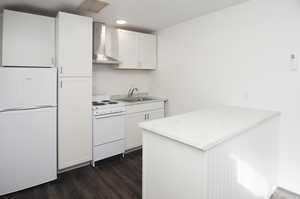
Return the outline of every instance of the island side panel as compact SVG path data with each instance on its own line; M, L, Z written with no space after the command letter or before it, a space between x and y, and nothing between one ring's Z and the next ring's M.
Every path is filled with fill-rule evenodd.
M193 199L197 198L202 199L204 198L204 158L203 152L190 146L156 134L148 131L143 131L143 199L158 199L162 198L169 199Z
M219 145L205 153L207 164L207 199L259 199L265 199L269 198L274 188L277 184L277 173L278 143L279 117L269 120L254 128L230 140Z

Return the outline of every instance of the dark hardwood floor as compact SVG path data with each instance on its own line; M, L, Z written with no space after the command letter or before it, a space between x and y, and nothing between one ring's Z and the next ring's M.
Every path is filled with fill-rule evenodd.
M96 169L89 166L70 171L59 175L57 180L52 182L4 196L0 197L0 199L142 199L142 151L140 150L126 155L124 159L119 156L102 161L96 163Z

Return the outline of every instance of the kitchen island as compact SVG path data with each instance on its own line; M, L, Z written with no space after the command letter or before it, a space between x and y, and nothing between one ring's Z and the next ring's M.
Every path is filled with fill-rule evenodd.
M175 199L267 199L271 194L276 185L277 145L277 136L279 125L280 113L276 112L229 106L217 105L219 106L209 106L198 111L172 117L140 123L140 126L143 130L143 199L156 199L160 198Z

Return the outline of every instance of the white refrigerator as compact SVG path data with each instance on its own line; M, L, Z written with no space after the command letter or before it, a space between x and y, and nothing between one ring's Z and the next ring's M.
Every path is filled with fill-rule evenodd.
M57 179L57 115L57 73L56 68L12 68L0 67L0 195L6 194L24 189L50 181Z

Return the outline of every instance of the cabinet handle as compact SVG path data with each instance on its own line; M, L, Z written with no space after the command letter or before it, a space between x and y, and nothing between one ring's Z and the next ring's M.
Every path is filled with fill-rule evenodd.
M55 64L54 58L52 56L51 61L52 62L50 63Z
M148 115L147 117L149 117L146 119L150 120L150 114L148 112L147 116Z
M61 89L63 86L63 81L61 79L60 84Z
M60 72L62 75L63 71L63 67L60 67Z
M144 120L147 120L147 114L144 114Z

